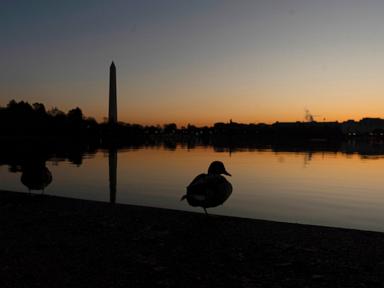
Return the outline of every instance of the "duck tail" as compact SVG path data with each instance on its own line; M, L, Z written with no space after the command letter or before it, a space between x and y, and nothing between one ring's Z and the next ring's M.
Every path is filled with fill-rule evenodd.
M181 201L182 201L187 198L187 194L186 194L182 196L180 200Z

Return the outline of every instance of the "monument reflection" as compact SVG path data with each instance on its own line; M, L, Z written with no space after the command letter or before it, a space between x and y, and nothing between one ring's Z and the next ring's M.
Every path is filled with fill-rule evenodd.
M117 149L115 148L111 148L108 150L109 170L109 181L110 203L116 203L116 195L117 175Z

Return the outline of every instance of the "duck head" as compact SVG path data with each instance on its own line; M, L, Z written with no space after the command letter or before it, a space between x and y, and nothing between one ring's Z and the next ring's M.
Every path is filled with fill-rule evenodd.
M226 175L231 176L231 174L227 172L225 168L223 163L220 161L213 161L210 165L208 169L208 174L218 174L218 175L222 174Z

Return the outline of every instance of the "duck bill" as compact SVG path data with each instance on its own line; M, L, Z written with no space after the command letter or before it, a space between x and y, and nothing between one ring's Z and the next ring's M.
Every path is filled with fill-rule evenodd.
M223 174L229 176L233 176L231 174L226 171L225 170Z

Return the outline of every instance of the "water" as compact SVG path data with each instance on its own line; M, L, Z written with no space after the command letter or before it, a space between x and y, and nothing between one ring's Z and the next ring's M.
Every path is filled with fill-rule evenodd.
M234 153L218 152L211 147L199 147L189 149L178 146L171 150L160 147L104 151L99 151L85 156L80 164L74 164L66 158L50 158L44 163L52 174L53 180L45 189L44 193L59 196L130 204L202 212L201 208L190 207L185 201L180 202L180 198L185 192L185 188L196 175L206 171L210 162L214 160L223 161L228 171L233 175L226 178L232 183L234 190L229 200L220 207L209 209L210 213L260 219L380 231L384 231L384 178L382 174L384 166L384 158L363 156L356 153L348 154L341 152L276 152L269 150L238 150ZM9 172L9 166L2 164L0 168L0 190L22 191L27 192L28 188L21 183L22 168L15 172Z

